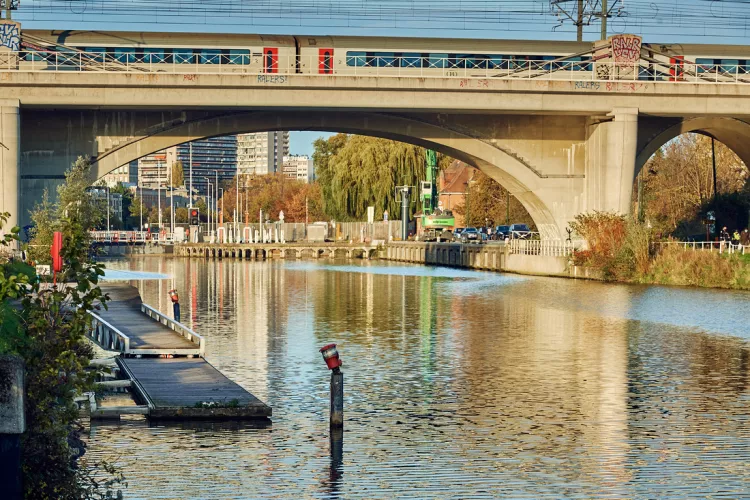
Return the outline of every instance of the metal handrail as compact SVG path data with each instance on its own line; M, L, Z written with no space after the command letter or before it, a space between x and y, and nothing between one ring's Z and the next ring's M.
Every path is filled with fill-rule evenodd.
M142 303L141 306L141 312L142 312L151 318L163 324L193 343L197 343L199 347L199 356L204 358L205 350L205 341L204 337L198 334L183 324L178 322L150 306Z
M732 254L737 253L744 255L746 251L750 254L750 245L735 244L730 241L663 241L661 242L652 242L652 245L660 249L664 246L673 246L680 247L685 250L708 251L717 251L721 254L726 253Z
M625 83L634 84L654 81L672 83L729 84L750 83L750 71L743 65L708 65L685 61L676 65L675 61L651 59L630 63L596 60L577 61L533 59L527 60L510 57L464 58L382 57L346 56L343 64L338 60L329 67L322 67L318 56L277 55L270 66L264 66L264 58L232 56L213 56L198 64L200 55L192 55L192 61L184 62L176 60L167 63L163 55L153 54L113 56L97 52L73 51L46 51L25 49L23 57L11 52L0 53L0 71L21 72L60 72L147 73L192 75L188 81L196 81L200 75L223 74L238 74L256 78L255 84L285 84L287 76L297 75L325 77L336 76L356 76L514 80L524 79L605 83ZM595 91L601 89L595 86L587 90Z
M130 345L130 338L118 329L95 313L89 311L89 315L93 318L92 327L89 331L88 337L103 348L107 350L114 350L126 355L131 352ZM120 339L120 344L115 340ZM116 335L111 336L112 332Z

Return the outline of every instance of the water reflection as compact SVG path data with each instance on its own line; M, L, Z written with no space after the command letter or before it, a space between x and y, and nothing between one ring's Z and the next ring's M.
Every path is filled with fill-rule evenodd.
M183 313L193 329L207 336L207 357L213 364L274 408L273 424L268 429L159 425L131 422L119 427L94 427L90 454L121 454L134 497L163 498L306 498L471 497L586 497L743 496L750 483L745 461L750 451L748 346L738 325L749 325L747 294L624 286L373 263L331 265L318 262L246 262L145 258L113 263L112 267L168 273L172 281L140 283L145 300L168 313L167 289L175 285L184 298ZM346 376L346 444L328 429L328 375L317 348L332 340L340 344ZM725 321L726 311L733 311L733 321Z

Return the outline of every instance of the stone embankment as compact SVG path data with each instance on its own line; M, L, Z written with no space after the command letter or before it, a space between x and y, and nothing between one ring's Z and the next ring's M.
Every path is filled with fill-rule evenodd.
M591 279L602 279L594 270L571 265L569 256L565 254L566 249L542 251L533 253L515 253L510 246L502 243L483 244L435 243L417 242L391 242L380 253L380 258L393 261L449 266L483 270L507 272L532 275L568 277Z

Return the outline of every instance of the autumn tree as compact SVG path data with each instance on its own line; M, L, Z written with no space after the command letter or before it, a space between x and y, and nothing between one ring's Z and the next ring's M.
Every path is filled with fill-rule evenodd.
M496 181L477 169L475 174L469 181L464 202L453 209L455 213L463 216L466 226L483 226L487 223L491 226L518 223L524 223L535 229L534 221L521 203Z
M170 186L175 187L180 187L184 185L184 172L183 165L181 161L177 161L172 164L171 171L170 182Z
M642 183L643 216L658 234L674 234L681 237L703 234L705 230L701 221L707 210L715 209L719 225L736 226L747 222L747 210L741 208L748 205L750 194L742 195L747 191L748 169L735 153L720 142L715 142L717 206L713 207L714 202L713 179L713 164L711 138L698 134L683 134L668 143L649 159L635 183L633 196L634 212L638 213L638 182ZM731 212L741 214L743 220L721 222Z

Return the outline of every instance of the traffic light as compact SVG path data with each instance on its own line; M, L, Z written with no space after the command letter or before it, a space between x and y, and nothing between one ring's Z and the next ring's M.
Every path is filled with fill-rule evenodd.
M199 225L200 223L200 212L198 208L191 208L190 211L190 225Z

